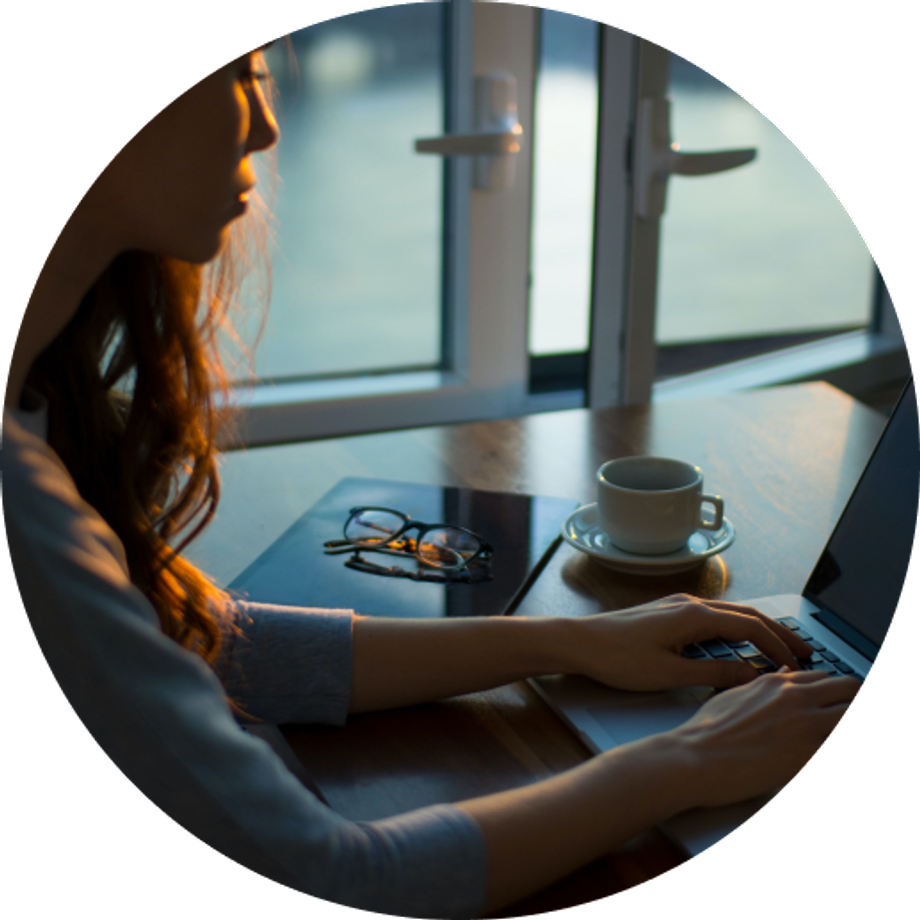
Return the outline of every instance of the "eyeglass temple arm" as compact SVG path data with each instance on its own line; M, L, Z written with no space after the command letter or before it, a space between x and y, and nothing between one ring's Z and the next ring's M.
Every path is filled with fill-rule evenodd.
M385 546L368 546L342 541L343 545L335 546L324 550L324 554L331 555L338 555L350 553L365 552L372 552L396 555L406 558L417 558L416 553L412 552L396 550ZM325 544L325 546L329 547L330 543Z

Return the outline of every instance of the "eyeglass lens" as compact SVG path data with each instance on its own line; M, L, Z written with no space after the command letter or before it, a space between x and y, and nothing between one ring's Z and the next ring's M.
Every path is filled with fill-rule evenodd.
M346 523L345 532L346 539L367 545L371 545L389 542L396 533L405 526L406 521L403 517L391 512L373 509L363 509L354 513Z

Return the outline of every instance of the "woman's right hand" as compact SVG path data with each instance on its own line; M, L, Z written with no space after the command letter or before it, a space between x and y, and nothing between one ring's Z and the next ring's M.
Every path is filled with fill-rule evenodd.
M860 686L855 679L830 677L826 672L779 671L711 698L684 726L609 750L574 768L536 783L459 803L458 807L476 821L483 833L489 858L489 879L484 913L489 914L560 878L690 807L732 804L778 788L794 776L833 729Z
M723 692L709 700L688 722L673 731L673 735L690 758L689 784L684 791L694 806L715 806L734 803L775 790L790 780L813 755L838 723L861 685L859 681L848 677L833 677L822 671L782 671L762 676L748 684Z

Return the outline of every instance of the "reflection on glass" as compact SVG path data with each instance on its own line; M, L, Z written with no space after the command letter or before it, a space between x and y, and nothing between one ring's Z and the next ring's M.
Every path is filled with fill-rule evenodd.
M674 54L671 58L672 137L684 151L758 147L756 161L734 171L703 177L673 177L669 183L666 213L662 221L656 339L659 345L803 333L862 326L869 321L874 266L865 244L837 198L801 153L776 127L726 86Z
M280 90L279 117L283 137L277 151L279 179L275 207L279 223L274 261L272 309L255 360L259 378L279 378L438 365L441 355L442 162L437 158L416 155L413 140L443 132L442 4L423 3L368 11L312 26L291 36L296 66L292 68L286 43L278 42L267 53Z
M541 13L541 33L535 108L535 141L532 258L532 278L530 302L529 351L534 355L584 351L588 344L598 104L597 62L598 24L590 20L544 9Z
M550 550L558 541L561 524L576 506L571 500L371 479L345 478L337 484L231 584L230 589L254 600L279 604L353 609L362 614L406 618L434 618L464 616L496 616L510 613L518 603ZM417 520L448 523L474 531L495 548L487 580L434 582L382 577L345 566L348 556L324 554L324 544L343 535L343 528L351 509L362 504L394 508ZM415 565L411 560L393 560L405 568ZM367 561L386 560L367 554Z

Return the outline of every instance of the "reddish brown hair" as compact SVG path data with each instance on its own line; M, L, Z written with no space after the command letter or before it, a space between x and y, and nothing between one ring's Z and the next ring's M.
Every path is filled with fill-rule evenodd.
M27 383L49 399L49 442L70 472L82 497L102 515L124 544L131 579L153 603L165 634L211 661L218 655L223 631L230 626L227 595L180 553L213 517L220 493L215 445L223 423L227 381L222 355L228 344L241 345L228 319L243 269L250 267L242 240L256 241L255 252L265 256L264 240L252 228L233 227L229 249L209 268L143 252L126 252L117 257L87 295L67 326L33 364Z

